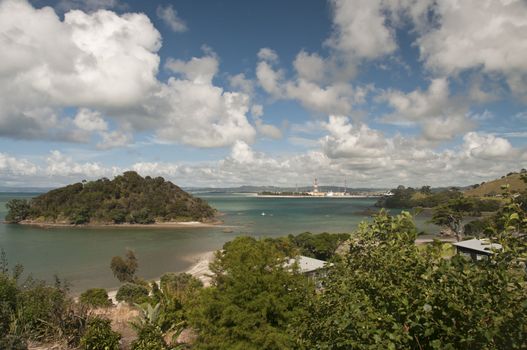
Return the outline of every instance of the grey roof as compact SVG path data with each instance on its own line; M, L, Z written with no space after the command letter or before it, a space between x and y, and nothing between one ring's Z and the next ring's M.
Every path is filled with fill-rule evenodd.
M455 246L472 250L476 252L487 254L493 254L492 250L501 250L503 246L497 243L492 243L487 239L472 239L464 241L453 243Z
M298 262L299 269L301 273L306 273L318 270L324 267L325 267L326 261L325 261L304 256L299 256L295 259L291 259L288 261L287 265L290 266L294 264L295 260Z

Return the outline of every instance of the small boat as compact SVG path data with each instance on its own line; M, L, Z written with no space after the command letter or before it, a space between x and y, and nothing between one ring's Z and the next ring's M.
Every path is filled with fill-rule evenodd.
M264 212L262 212L261 215L264 216L267 214Z

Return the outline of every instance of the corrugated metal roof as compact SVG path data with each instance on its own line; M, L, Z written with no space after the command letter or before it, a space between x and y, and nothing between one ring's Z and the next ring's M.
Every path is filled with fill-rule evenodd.
M471 239L464 241L458 242L452 244L458 247L469 249L474 251L489 254L493 254L492 250L501 250L503 246L497 243L492 243L487 239Z
M296 259L298 263L299 269L301 273L306 273L318 270L324 267L326 263L326 261L304 256L299 256L295 259L291 259L288 261L287 265L290 266L294 264Z

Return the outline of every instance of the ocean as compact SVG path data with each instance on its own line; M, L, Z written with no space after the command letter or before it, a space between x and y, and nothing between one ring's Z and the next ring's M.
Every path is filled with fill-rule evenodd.
M4 250L10 265L22 264L27 272L37 278L52 281L55 275L70 282L72 292L77 293L91 287L116 288L119 284L110 271L110 259L116 255L124 255L126 249L134 250L139 261L138 276L147 279L154 279L166 272L179 272L188 269L195 261L197 256L208 251L220 249L224 243L242 234L257 237L276 237L305 232L352 232L362 220L368 220L368 210L374 210L375 199L361 198L268 198L247 194L198 194L221 212L224 225L218 227L154 229L146 228L89 228L83 227L43 228L21 225L0 224L0 248ZM12 198L30 198L37 194L21 193L0 193L0 221L6 214L5 203ZM417 222L421 230L437 231L437 227L427 225L425 219L418 217Z

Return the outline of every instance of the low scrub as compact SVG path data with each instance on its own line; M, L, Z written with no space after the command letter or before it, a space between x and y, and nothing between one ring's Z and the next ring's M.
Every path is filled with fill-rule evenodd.
M112 306L112 302L109 298L107 293L105 289L99 288L91 288L82 293L80 297L80 302L87 306L94 307L107 307Z
M144 286L131 283L124 283L119 289L116 295L116 301L123 301L129 304L140 304L148 301L149 290Z
M111 327L111 320L96 317L90 320L89 320L86 332L81 340L81 345L84 350L118 350L121 337L119 333L113 331Z

